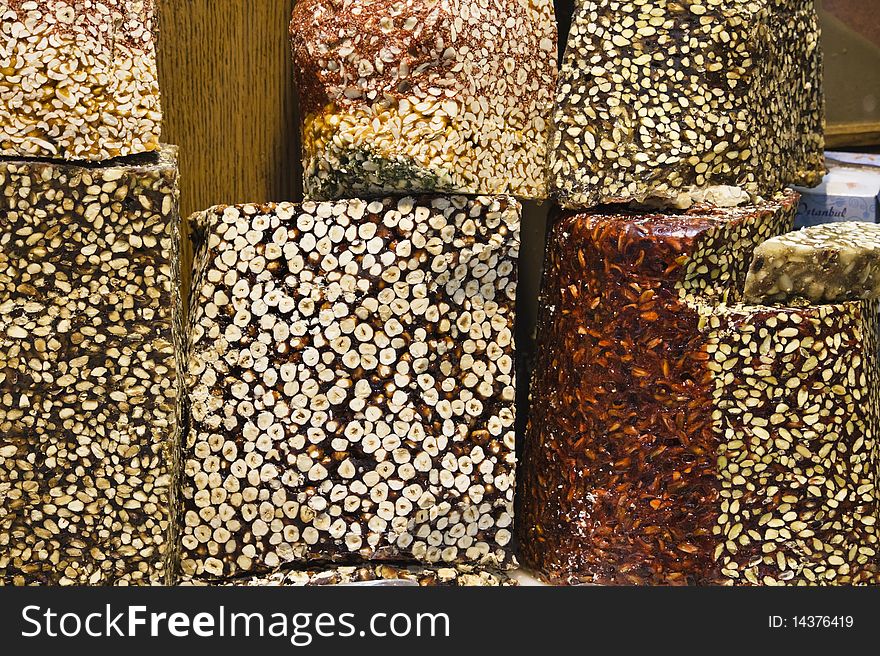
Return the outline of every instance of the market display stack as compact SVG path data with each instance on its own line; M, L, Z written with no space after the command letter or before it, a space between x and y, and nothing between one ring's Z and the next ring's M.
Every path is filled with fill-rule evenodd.
M620 584L829 585L878 583L880 376L878 365L880 227L847 222L791 233L798 197L787 185L815 186L823 177L824 105L816 12L812 0L579 1L559 80L552 2L307 0L297 1L290 30L301 103L305 202L213 206L189 219L194 249L191 312L181 320L177 148L161 144L153 0L0 0L0 540L0 584L127 585L321 585L382 581L418 585L508 585L518 558L551 582ZM558 200L548 238L529 426L517 483L514 326L522 199Z
M556 71L556 27L550 0L528 3L452 2L437 6L408 0L392 7L360 0L345 3L305 0L296 4L290 32L301 109L306 202L213 207L192 217L195 257L185 385L191 425L182 455L181 572L185 583L303 584L402 577L422 583L501 584L507 577L484 570L511 568L515 477L514 324L521 207L515 197L545 198L547 186L545 162Z
M159 144L161 114L155 64L153 1L5 2L0 7L0 225L0 584L152 584L169 582L173 567L171 496L179 438L177 368L174 344L179 271L176 257L178 220L177 148Z
M789 235L798 199L787 184L816 185L823 175L823 102L817 20L813 1L601 2L579 1L559 83L550 156L552 193L562 205L549 234L529 426L523 457L518 529L521 559L552 582L622 584L860 584L877 582L878 451L878 388L875 235L856 223L835 234Z

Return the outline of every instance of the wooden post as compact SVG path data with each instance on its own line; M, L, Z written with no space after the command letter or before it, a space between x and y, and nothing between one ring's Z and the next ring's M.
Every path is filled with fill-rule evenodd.
M298 200L300 192L300 172L288 30L294 0L160 0L159 70L165 116L163 139L181 147L182 215L220 203Z

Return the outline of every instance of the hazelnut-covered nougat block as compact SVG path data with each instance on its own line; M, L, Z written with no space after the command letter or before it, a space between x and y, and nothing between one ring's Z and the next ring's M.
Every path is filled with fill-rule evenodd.
M716 187L732 187L753 196L768 198L788 184L816 186L824 175L824 103L818 19L813 0L691 0L673 3L666 0L578 0L559 82L550 159L552 191L567 208L578 209L603 203L655 199L684 208Z
M509 572L468 565L450 566L400 565L373 563L365 563L358 565L342 565L338 566L317 564L307 568L281 569L268 574L250 576L228 580L223 585L241 587L273 587L382 586L463 587L509 587L519 585ZM203 586L215 583L204 579L185 577L179 583L184 586Z
M176 349L179 289L177 148L166 146L135 164L86 167L36 161L0 161L0 527L0 584L133 584L170 582L173 472L179 441L178 404L179 394Z
M183 456L182 521L183 575L217 579L269 571L289 563L381 561L508 566L513 523L515 384L513 328L521 206L512 197L433 197L214 207L192 218L196 247L186 383L191 426Z
M161 113L156 64L154 0L0 0L0 157L32 157L98 161L159 149Z
M880 298L880 225L861 222L836 222L807 228L768 240L757 248L746 282L745 299L753 303L788 302L803 300L815 303L839 303L851 300L875 300Z
M299 90L306 196L318 200L361 195L444 192L474 194L502 194L541 199L547 196L547 143L557 73L557 32L552 0L495 2L488 0L302 0L296 3L290 28L295 72Z

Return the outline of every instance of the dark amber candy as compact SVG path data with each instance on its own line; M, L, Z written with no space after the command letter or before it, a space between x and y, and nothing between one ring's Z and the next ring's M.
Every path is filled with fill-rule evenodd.
M760 205L724 209L704 206L673 213L644 213L604 208L582 213L565 213L555 219L548 243L530 421L522 461L523 482L518 521L522 559L554 582L592 582L610 584L700 584L724 582L713 552L719 540L713 533L722 512L717 467L719 437L713 426L713 380L705 347L707 317L717 306L738 301L754 247L791 227L798 195L787 191Z

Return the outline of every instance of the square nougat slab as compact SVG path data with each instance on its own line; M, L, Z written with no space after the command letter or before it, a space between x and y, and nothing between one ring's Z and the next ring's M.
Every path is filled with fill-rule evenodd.
M158 154L143 155L136 163L86 167L30 160L0 161L0 583L98 585L169 582L173 523L171 519L174 467L179 446L177 349L178 232L177 149L165 146Z
M183 575L217 579L270 571L286 563L384 561L505 566L511 562L514 478L514 311L521 206L510 197L434 197L215 207L193 217L195 264L186 383L191 426L184 454L181 523Z

